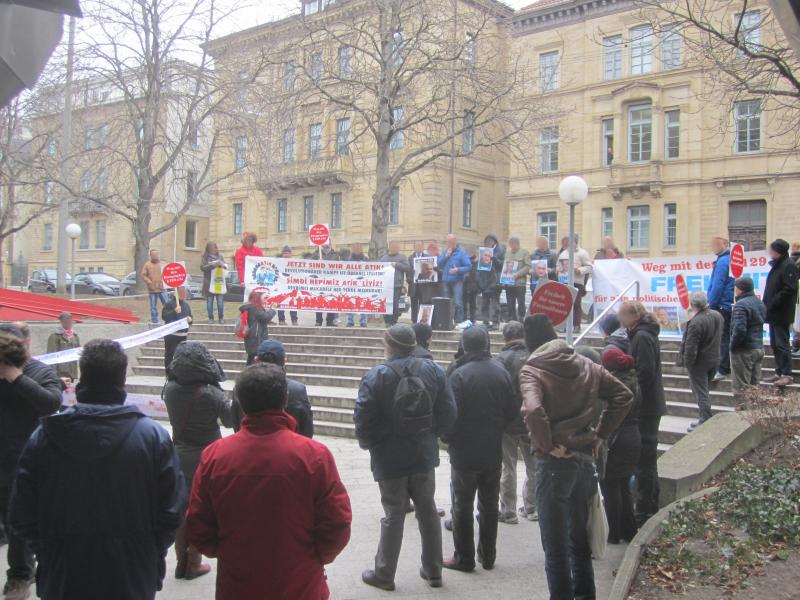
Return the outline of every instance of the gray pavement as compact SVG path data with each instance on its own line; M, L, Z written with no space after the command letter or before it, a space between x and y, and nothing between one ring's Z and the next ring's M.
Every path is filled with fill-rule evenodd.
M444 571L444 588L432 590L419 578L420 544L416 521L412 514L407 517L404 543L396 580L397 592L389 593L365 586L360 579L361 570L372 567L382 513L377 486L370 473L368 452L361 450L354 439L318 437L318 441L327 445L334 454L343 480L349 492L353 509L352 537L348 546L335 562L327 568L331 598L335 600L369 600L383 598L449 598L463 600L484 600L495 597L505 600L547 600L548 593L544 571L544 560L537 523L524 521L517 525L500 525L498 536L498 555L495 570L488 572L479 569L470 574ZM214 598L215 572L194 581L176 581L170 576L174 569L174 555L170 552L164 590L157 595L157 600L209 600ZM607 598L613 581L613 573L621 562L625 546L610 546L604 560L595 561L595 575L600 599ZM448 455L442 452L442 465L437 470L437 505L450 512ZM443 529L445 558L453 552L452 534ZM5 571L5 549L2 558ZM519 486L523 480L520 472Z

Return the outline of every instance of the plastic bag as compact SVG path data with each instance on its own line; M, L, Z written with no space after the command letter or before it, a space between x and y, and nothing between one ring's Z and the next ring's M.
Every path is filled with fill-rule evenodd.
M606 550L609 528L607 518L602 504L599 486L596 486L595 494L589 499L589 511L587 523L587 532L589 539L589 543L593 558L598 560L603 558Z

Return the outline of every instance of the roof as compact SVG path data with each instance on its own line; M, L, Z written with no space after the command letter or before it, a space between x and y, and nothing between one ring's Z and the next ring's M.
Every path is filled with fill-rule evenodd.
M551 8L564 4L568 4L574 0L538 0L538 1L526 6L522 8L517 11L516 16L527 12Z

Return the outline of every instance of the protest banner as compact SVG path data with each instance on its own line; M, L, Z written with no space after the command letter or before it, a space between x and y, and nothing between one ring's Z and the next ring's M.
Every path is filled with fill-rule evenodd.
M394 268L391 263L373 262L327 261L291 258L275 258L248 256L245 262L245 295L255 291L263 292L265 306L278 309L339 313L363 313L388 314L392 312L394 288Z

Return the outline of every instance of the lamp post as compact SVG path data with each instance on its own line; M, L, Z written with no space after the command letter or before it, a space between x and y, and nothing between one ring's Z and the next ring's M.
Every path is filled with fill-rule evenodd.
M67 236L71 239L72 249L72 261L71 294L71 300L75 300L75 253L76 255L75 245L76 239L81 236L82 230L80 226L76 223L71 223L66 226L64 230Z
M569 223L569 243L568 250L569 260L568 285L573 289L575 276L574 263L575 241L575 210L576 206L582 203L588 196L588 186L585 180L578 176L568 176L561 181L558 189L561 200L568 205L570 210ZM567 322L566 341L571 346L573 341L574 317L574 311L570 311Z

